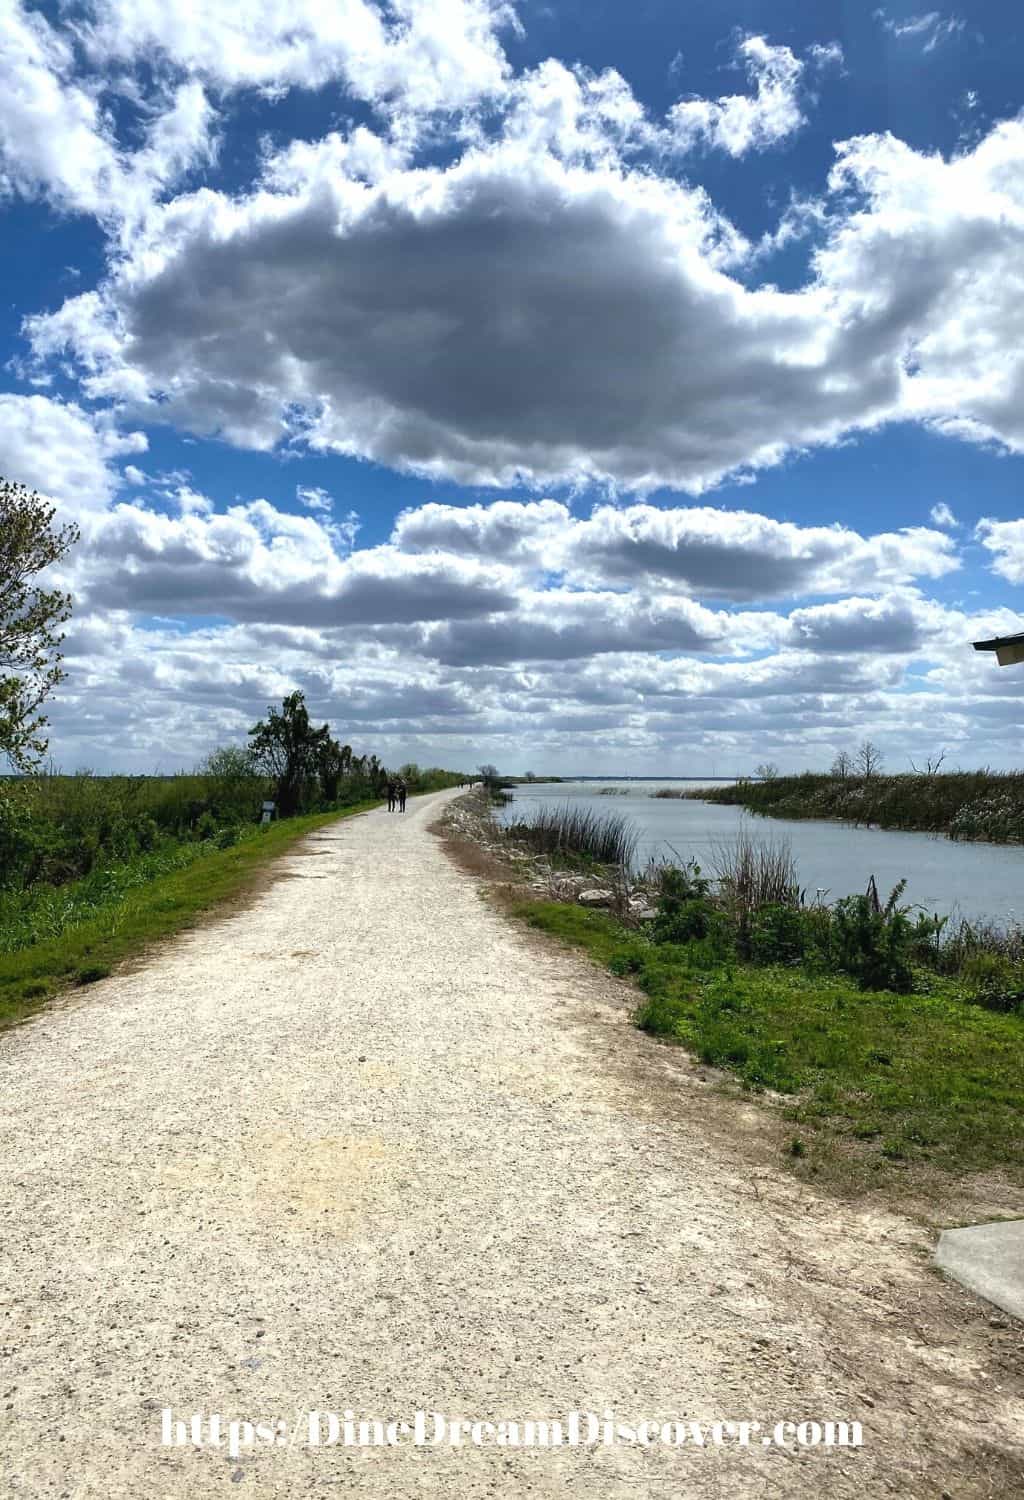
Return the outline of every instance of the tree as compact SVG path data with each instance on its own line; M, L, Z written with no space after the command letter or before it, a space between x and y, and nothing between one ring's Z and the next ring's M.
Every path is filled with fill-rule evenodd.
M478 770L485 787L489 789L496 786L500 778L500 774L496 766L489 763L478 765Z
M834 759L831 769L831 775L844 780L852 774L854 765L852 756L845 750L839 752Z
M247 820L255 816L262 793L262 782L248 747L236 745L217 747L197 767L197 772L213 781L211 800L216 813L222 818L232 816Z
M866 739L857 750L854 764L858 773L866 779L870 779L881 770L884 758L881 750L870 741Z
M259 722L250 729L250 751L256 768L275 779L278 815L287 817L295 813L303 804L310 783L316 779L330 735L327 723L317 728L312 727L302 691L295 691L283 700L281 711L269 706L267 719Z
M929 777L937 775L946 757L947 752L944 748L939 755L927 757L923 768L919 768L912 759L910 763L912 769L915 774Z
M319 778L321 795L325 802L332 803L337 800L340 782L346 770L345 750L348 750L348 763L351 759L351 747L343 747L335 740L328 735L317 748L316 759L316 771Z
M60 561L80 536L73 523L54 528L55 507L24 486L0 478L0 750L17 770L26 771L37 765L47 751L48 738L42 733L48 721L39 709L65 676L60 648L65 634L58 628L70 617L72 596L57 589L46 589L34 581L42 570Z
M758 765L755 769L755 775L762 781L772 781L778 778L779 772L778 764L771 762L766 762Z

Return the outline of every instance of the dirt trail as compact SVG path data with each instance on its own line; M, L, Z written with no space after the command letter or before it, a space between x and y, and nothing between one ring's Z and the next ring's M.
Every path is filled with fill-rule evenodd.
M448 793L324 828L282 862L283 877L248 908L166 946L139 972L116 977L0 1039L0 1490L5 1496L152 1497L333 1495L487 1497L932 1497L1012 1494L1024 1430L1018 1331L990 1329L987 1309L935 1277L924 1232L898 1218L840 1208L780 1174L758 1173L716 1124L723 1107L694 1067L630 1028L618 985L572 956L538 944L489 908L427 830ZM161 1409L270 1420L312 1409L407 1418L418 1408L478 1420L557 1417L574 1408L634 1419L862 1419L866 1442L859 1452L642 1447L309 1449L299 1444L241 1452L162 1448ZM757 1135L759 1109L730 1103L740 1127Z

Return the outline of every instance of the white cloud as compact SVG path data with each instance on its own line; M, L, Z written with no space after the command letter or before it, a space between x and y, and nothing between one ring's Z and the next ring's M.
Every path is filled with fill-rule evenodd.
M460 108L503 90L509 69L497 33L515 25L511 6L486 0L395 0L380 6L367 0L338 0L327 6L311 0L206 0L199 6L188 0L93 0L90 20L79 28L91 57L101 66L159 57L223 89L257 86L274 91L295 87L315 89L339 79L351 95L371 103L418 111Z
M701 194L645 174L567 167L549 155L523 155L509 144L469 153L451 167L392 173L376 184L295 180L290 194L261 192L241 202L203 190L164 210L100 296L89 292L27 325L40 357L69 347L82 358L92 396L159 400L151 414L247 446L269 448L285 436L425 474L489 484L605 478L640 489L668 484L700 491L737 466L776 463L793 447L832 441L852 425L881 421L899 395L899 355L847 358L834 330L841 313L824 286L796 296L744 289L715 266L723 245L731 255L735 239Z
M805 123L798 99L799 88L805 64L786 46L769 44L765 37L752 34L739 44L738 54L755 89L755 95L730 95L714 101L701 98L680 101L669 110L668 123L677 149L687 151L702 142L736 157L777 144L792 135Z
M922 577L940 577L960 567L953 544L946 535L919 527L865 538L842 525L803 527L748 512L682 508L662 509L639 505L626 508L598 507L589 521L578 525L566 549L573 566L585 575L593 568L612 581L657 576L703 596L752 600L835 593L858 588L880 588Z
M909 39L921 42L924 54L933 52L941 43L961 33L967 24L963 19L953 15L945 16L941 12L933 11L913 16L901 21L888 16L883 8L873 12L886 32L898 39Z
M534 573L557 573L575 588L666 586L697 597L758 601L842 592L853 589L883 589L919 578L939 578L961 566L953 540L940 532L918 527L866 537L842 525L803 527L755 513L706 507L596 506L587 519L573 517L565 505L546 500L532 503L504 502L464 507L429 504L399 515L391 540L404 550L446 550L456 555L518 565Z
M296 499L306 509L323 514L331 514L333 507L333 498L327 490L319 487L304 486L300 484L296 486Z
M75 53L69 36L53 28L38 11L27 11L18 0L0 0L0 92L5 103L0 114L0 192L47 196L59 209L92 214L105 221L136 221L147 209L154 196L195 164L211 158L213 114L200 84L187 81L168 94L158 90L147 109L148 121L143 145L133 153L124 152L117 143L112 117L103 103L103 80L77 77Z
M111 461L123 454L144 452L148 443L141 432L120 433L108 416L95 416L73 403L65 403L38 394L27 396L0 392L0 472L5 478L22 483L61 503L62 511L75 514L103 509L116 491L120 478Z
M387 546L343 555L343 543L350 543L355 530L339 529L312 516L300 516L277 509L262 499L215 512L209 500L183 487L173 496L178 517L124 503L88 521L77 577L78 588L92 607L184 615L216 615L244 621L286 622L298 625L401 624L484 614L514 606L515 579L507 569L439 555L411 556Z
M908 655L919 654L949 643L950 617L947 609L911 590L875 598L849 597L838 601L797 609L788 616L789 644L819 653L840 653L847 656L878 653Z
M819 281L830 288L851 319L850 336L866 360L886 361L898 352L902 370L894 414L928 422L952 436L1000 443L1012 451L1024 451L1024 120L997 125L971 152L946 162L940 155L919 153L890 135L861 137L841 144L831 183L834 192L854 195L850 210L814 261Z
M992 571L1013 584L1024 584L1024 520L1000 521L986 518L979 522L975 532L976 537L993 556Z
M358 747L373 748L395 763L410 757L453 765L493 758L510 769L524 769L523 725L529 723L529 753L541 770L569 771L598 763L647 773L683 763L742 772L770 752L789 768L828 763L837 748L850 745L851 726L884 742L894 767L940 742L950 747L951 762L1013 764L1019 738L1020 684L981 670L970 640L1012 628L1010 611L969 618L925 600L907 602L922 611L921 657L912 657L893 601L895 628L879 639L877 626L890 604L866 598L789 626L783 617L742 615L735 629L743 646L756 649L758 619L764 656L735 661L713 649L701 653L657 654L658 615L624 598L606 623L587 601L565 600L550 621L528 611L511 623L518 639L539 659L520 663L474 648L472 626L430 627L443 661L420 636L388 641L381 632L258 623L210 626L186 634L169 622L142 630L123 614L99 612L74 621L67 645L70 674L54 712L55 746L60 764L129 765L142 771L188 764L217 743L240 740L267 704L298 685L306 692L312 710ZM132 702L133 736L129 744L119 732L127 696ZM635 629L634 645L616 649L615 635L626 624ZM573 649L596 640L604 655L588 656Z
M744 285L729 270L754 254L702 193L584 148L597 116L577 111L582 83L564 72L544 76L570 100L542 117L540 145L509 138L471 148L449 165L414 168L360 148L362 176L347 176L339 136L272 159L266 185L244 198L202 189L157 210L105 284L26 324L40 360L69 349L79 357L90 396L128 401L140 412L258 449L289 439L431 476L479 484L608 482L640 491L666 485L694 492L891 420L918 420L951 437L1024 449L1024 120L1000 124L972 151L948 161L877 134L840 143L827 206L804 204L798 215L828 239L814 254L812 280L794 292Z
M944 529L953 530L958 529L959 523L951 508L944 500L931 507L930 518L934 525Z

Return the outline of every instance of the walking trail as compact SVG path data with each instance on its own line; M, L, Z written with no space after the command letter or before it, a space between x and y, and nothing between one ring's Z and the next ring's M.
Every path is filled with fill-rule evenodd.
M142 968L110 979L0 1038L0 1455L3 1496L162 1497L334 1495L484 1497L917 1497L1010 1495L1021 1482L1020 1329L989 1326L990 1309L930 1270L927 1233L900 1216L838 1204L758 1159L763 1107L724 1097L680 1051L655 1044L630 1027L625 987L496 914L428 829L450 793L324 827L279 864L278 879L251 904L162 947ZM613 1409L619 1421L861 1419L865 1444L858 1452L745 1447L582 1446L530 1451L496 1446L351 1448L278 1445L240 1452L161 1446L162 1408L271 1421L313 1409L410 1420L417 1409L485 1422Z

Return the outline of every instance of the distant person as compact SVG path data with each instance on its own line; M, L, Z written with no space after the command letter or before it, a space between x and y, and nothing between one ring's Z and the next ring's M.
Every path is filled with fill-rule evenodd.
M388 812L394 812L397 798L397 791L395 782L389 778L387 784Z
M404 780L400 780L397 785L397 794L399 811L404 813L406 807L407 787Z

